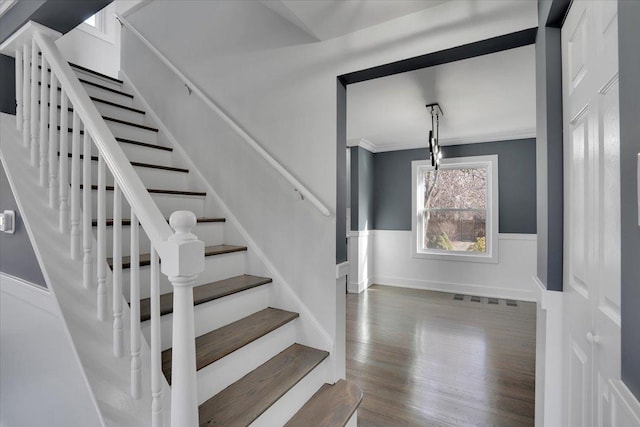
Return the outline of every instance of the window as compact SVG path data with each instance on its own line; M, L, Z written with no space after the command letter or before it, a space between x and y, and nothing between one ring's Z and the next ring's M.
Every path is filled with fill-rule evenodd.
M92 27L96 27L97 25L96 19L96 15L94 14L85 20L84 23Z
M412 162L413 192L413 256L433 259L497 263L498 250L497 246L498 220L498 159L495 155L472 157L443 159L439 170L435 171L429 160Z

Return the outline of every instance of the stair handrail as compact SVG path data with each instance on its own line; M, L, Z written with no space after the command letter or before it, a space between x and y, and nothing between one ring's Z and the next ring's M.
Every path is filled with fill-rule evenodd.
M178 78L208 106L248 144L270 165L274 168L290 183L303 200L308 200L325 216L331 216L330 210L305 186L297 179L280 163L269 154L258 141L257 141L223 110L211 97L206 94L191 80L186 76L163 54L147 39L125 18L120 13L115 13L116 19L124 26L155 54Z

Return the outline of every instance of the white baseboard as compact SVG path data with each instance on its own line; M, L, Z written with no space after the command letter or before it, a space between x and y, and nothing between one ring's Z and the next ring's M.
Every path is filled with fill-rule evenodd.
M482 285L467 284L446 282L388 277L384 277L374 276L372 283L380 285L437 291L496 298L511 299L532 302L536 302L536 293L522 290L493 287L489 287Z
M616 380L611 380L609 381L612 391L612 396L611 425L630 426L640 426L640 403L633 394L622 381Z
M347 289L349 293L361 293L371 286L373 282L372 278L369 278L369 279L358 282L354 282L350 281L348 284Z
M58 307L52 295L47 289L17 277L1 272L0 273L0 292L8 294L25 302L37 308L59 317L60 315Z

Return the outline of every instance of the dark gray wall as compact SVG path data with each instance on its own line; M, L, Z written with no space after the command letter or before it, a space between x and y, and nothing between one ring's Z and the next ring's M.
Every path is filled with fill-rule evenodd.
M20 0L0 18L0 44L30 20L37 22L64 34L74 28L80 23L109 4L113 0ZM15 114L16 105L15 96L15 63L12 57L0 55L0 112Z
M452 146L442 147L444 158L488 155L497 154L499 167L499 233L513 233L536 234L536 139L525 139ZM378 153L374 154L374 228L386 230L411 230L411 213L412 205L411 182L411 161L428 159L428 149L415 149Z
M337 78L337 163L336 214L336 264L347 261L346 212L347 204L346 200L347 188L346 145L346 107L347 97L346 86Z
M0 162L0 208L2 211L7 210L16 210L16 231L13 235L11 234L2 233L0 237L0 271L12 275L46 288L46 284L29 238L20 214L17 205L14 195L8 181L3 165Z
M537 131L536 157L537 173L537 276L548 290L562 290L563 256L563 142L562 131L562 69L560 29L543 25L549 21L559 24L557 16L563 16L562 8L558 6L563 1L540 0L538 4L539 22L543 24L538 29L536 41L536 85Z
M351 212L351 230L368 230L373 229L374 215L374 154L367 150L361 147L351 147L351 193L352 197Z
M640 336L640 262L640 228L638 221L637 155L640 151L640 58L638 47L640 36L640 2L633 0L622 0L618 2L619 48L620 122L621 174L621 247L622 257L621 261L622 323L622 380L640 401Z

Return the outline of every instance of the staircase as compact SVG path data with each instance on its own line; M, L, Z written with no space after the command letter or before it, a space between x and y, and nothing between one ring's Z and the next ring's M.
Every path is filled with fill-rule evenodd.
M114 362L87 362L89 350L77 349L86 371L121 369L122 360L130 356L130 389L117 391L121 399L125 393L150 405L122 405L122 411L147 411L146 416L128 419L106 396L122 384L102 384L109 379L91 380L100 374L87 372L104 425L142 425L140 420L153 425L189 426L193 422L194 398L197 402L197 423L202 426L335 426L356 425L356 410L363 396L359 388L340 379L332 386L327 349L313 348L300 340L302 316L278 300L267 268L251 257L251 250L204 185L188 167L188 163L158 130L124 82L74 64L58 65L59 53L42 30L32 26L30 38L17 38L18 112L18 131L12 141L3 129L3 144L17 144L10 150L3 147L3 160L8 174L18 174L21 167L40 177L40 189L50 195L22 209L28 223L39 207L59 220L38 225L44 235L35 239L34 245L69 235L66 252L56 263L82 270L81 284L72 288L73 278L50 283L67 321L84 325L86 335L110 330L113 340L101 346L112 346ZM94 301L97 312L91 319L80 318L70 301L80 291ZM143 184L147 198L142 201L135 198L137 182ZM73 341L80 345L81 333L69 326ZM87 97L101 118L97 120L84 102ZM46 122L33 123L34 111ZM48 250L40 244L40 253L46 258ZM14 187L19 198L27 195ZM40 139L33 140L34 128ZM34 57L39 65L30 66ZM177 261L166 255L175 253Z

